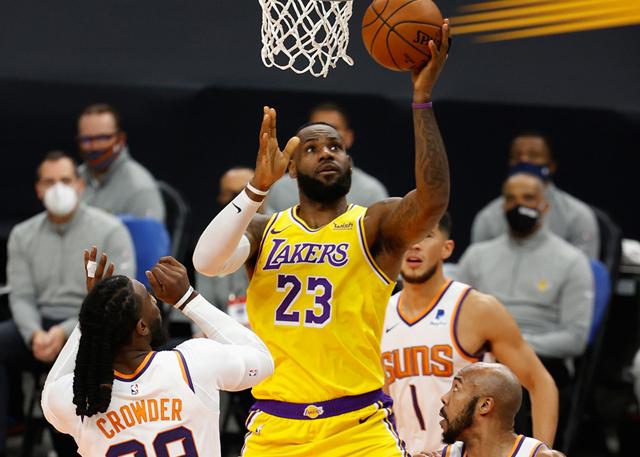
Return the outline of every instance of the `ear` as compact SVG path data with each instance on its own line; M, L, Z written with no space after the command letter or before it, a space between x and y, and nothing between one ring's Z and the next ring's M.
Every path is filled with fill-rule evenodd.
M485 398L481 398L479 402L478 401L477 412L481 415L486 415L490 413L495 407L495 400L491 397L483 397Z
M448 259L452 254L455 247L455 243L453 240L449 239L447 240L446 240L443 246L441 253L441 259L444 261Z
M348 155L349 166L351 170L352 168L353 170L353 160L351 155Z
M139 336L144 337L149 336L150 334L150 329L142 319L139 319L136 325L136 332Z
M543 215L547 213L550 208L550 204L545 200L543 200L542 205L541 212Z
M44 186L40 184L39 180L34 186L37 197L40 201L43 201L45 192Z
M294 159L295 155L295 152L294 155L290 160L288 166L288 171L287 169L288 174L292 179L296 179L297 177L297 170L296 163Z
M556 173L557 169L557 165L555 161L552 160L549 165L548 167L550 172L552 175Z
M118 142L122 143L123 145L126 143L127 139L127 133L123 130L119 132L118 137Z
M85 189L86 185L84 178L80 177L77 180L75 187L77 192L79 196L81 196Z

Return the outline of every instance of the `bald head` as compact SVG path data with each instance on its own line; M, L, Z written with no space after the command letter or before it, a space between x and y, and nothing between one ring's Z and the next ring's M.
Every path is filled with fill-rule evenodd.
M526 173L516 173L508 178L503 185L503 195L512 194L520 194L527 193L538 199L544 199L544 183L540 178L532 174Z
M520 408L522 401L522 387L518 379L512 371L504 365L497 363L491 363L479 362L467 366L460 371L457 376L460 377L465 384L470 385L472 390L471 395L481 398L484 397L492 397L495 404L493 411L497 419L507 426L512 427L514 420L516 414Z

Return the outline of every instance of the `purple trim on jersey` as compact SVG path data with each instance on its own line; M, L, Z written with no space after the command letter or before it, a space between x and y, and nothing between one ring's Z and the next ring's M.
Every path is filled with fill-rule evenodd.
M531 457L535 457L542 448L544 443L540 442L535 449Z
M520 435L519 438L518 436L519 442L513 452L510 457L516 457L521 447L525 440L525 439L524 435Z
M460 343L458 336L457 328L458 320L462 307L465 301L472 289L470 286L465 292L458 305L455 311L455 315L453 325L454 325L453 332L456 345L459 350L463 352L465 356L476 359L481 360L484 353L482 350L480 353L475 354L471 354L466 351Z
M377 274L387 285L391 284L387 278L385 273L383 273L377 265L375 261L371 256L366 241L364 234L364 216L361 216L357 222L359 238L367 260Z
M138 379L147 369L151 364L158 352L153 352L151 356L149 358L147 362L134 377L130 378L124 378L114 374L114 379L116 379L123 382L132 382Z
M269 231L275 223L279 217L281 213L276 213L266 227L263 233L262 239L260 243L256 259L259 259L265 242L268 236L269 232Z
M315 233L322 229L323 227L318 228L316 229L312 229L306 226L306 225L295 213L295 208L299 206L300 205L296 205L296 206L290 208L290 216L291 218L298 226L304 230L309 233Z
M445 445L442 450L441 453L441 457L446 457L446 453L449 446L450 445Z
M408 326L410 327L420 322L429 315L430 315L433 310L436 309L439 303L445 295L451 286L455 281L450 281L446 288L442 292L435 302L430 310L417 320L412 323L406 321L400 313L399 309L400 299L399 295L396 305L396 311L401 320Z
M190 389L195 393L195 391L189 369L186 360L183 355L179 350L175 349L175 352L177 352L182 361L183 366L184 368L188 383Z
M315 407L315 411L323 411L314 418L327 418L343 414L363 408L381 400L385 404L393 401L380 389L374 391L359 395L338 398L326 401L311 403L292 403L273 400L257 400L252 407L251 411L258 410L263 411L274 416L291 419L304 420L312 419L304 414L308 407Z

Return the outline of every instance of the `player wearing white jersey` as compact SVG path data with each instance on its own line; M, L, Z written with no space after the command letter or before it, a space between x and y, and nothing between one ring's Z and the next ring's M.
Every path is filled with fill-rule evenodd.
M438 226L426 239L410 248L404 255L401 273L404 280L404 289L390 299L386 312L381 348L387 389L393 400L399 436L404 440L410 453L442 449L441 432L438 415L440 397L447 391L455 373L462 368L485 357L495 357L514 371L529 392L532 400L534 436L551 445L554 439L558 410L558 393L553 380L529 345L524 341L514 320L501 303L491 296L479 293L465 284L447 279L443 272L443 262L452 254L454 243L450 238L451 222L449 215L445 213Z
M190 340L177 346L175 350L157 352L152 349L163 340L162 322L156 302L141 283L123 276L112 276L113 264L105 274L105 279L92 285L103 276L107 260L103 254L93 279L87 278L89 292L81 307L79 323L64 347L49 374L42 395L42 407L46 419L60 431L72 435L78 445L78 452L84 456L186 457L205 456L220 456L219 429L219 390L243 390L261 382L273 372L273 361L265 345L256 335L213 306L189 286L186 269L173 258L165 257L147 274L154 293L166 303L173 304L196 323L208 338ZM95 247L91 254L85 253L85 260L94 261L96 256Z
M514 419L522 401L522 387L514 373L505 365L479 362L469 365L458 372L451 383L451 388L441 399L443 406L440 411L443 434L443 441L448 444L439 452L430 452L425 455L431 457L563 457L562 453L549 448L541 441L521 435L516 435L513 429Z

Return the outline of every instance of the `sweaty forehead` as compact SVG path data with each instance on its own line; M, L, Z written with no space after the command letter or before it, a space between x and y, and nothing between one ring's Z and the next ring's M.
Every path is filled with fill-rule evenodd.
M297 136L301 139L301 143L303 144L308 141L311 141L321 139L340 139L340 136L336 129L328 125L322 124L314 124L316 125L311 125L304 128L298 132Z

